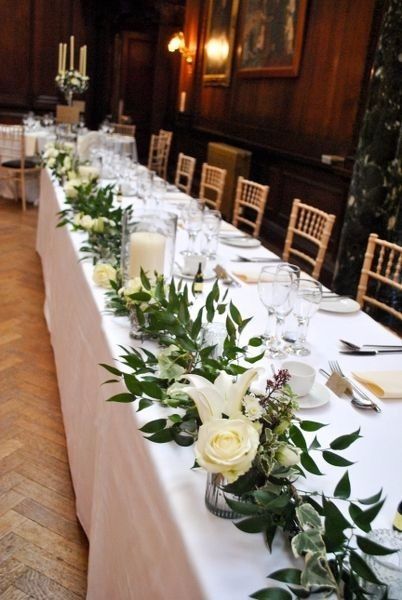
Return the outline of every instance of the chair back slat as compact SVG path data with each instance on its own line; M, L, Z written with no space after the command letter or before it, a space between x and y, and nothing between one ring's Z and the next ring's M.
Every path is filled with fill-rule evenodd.
M315 279L319 277L327 250L329 240L335 220L335 215L329 214L321 210L303 203L298 199L294 199L286 236L283 254L283 260L288 261L291 255L297 256L309 264L313 266L312 275ZM294 247L293 244L295 237L305 239L312 243L317 249L312 256L305 252Z
M199 198L202 203L207 205L207 206L216 210L220 210L224 191L225 181L227 173L227 170L204 163L202 167L201 180L199 194Z
M388 298L401 297L402 289L402 246L380 239L377 234L372 233L369 237L358 287L357 300L362 307L366 304L379 308L402 322L402 311L387 303Z
M190 194L192 185L194 172L196 163L196 159L190 156L188 156L182 153L179 153L175 177L175 186L186 194Z
M112 128L113 126L114 133L131 137L135 137L136 127L136 125L131 124L111 123Z
M233 225L245 224L251 228L254 237L258 236L261 228L262 220L269 191L269 186L264 185L239 177L237 184L234 208ZM244 215L244 209L255 212L254 220Z

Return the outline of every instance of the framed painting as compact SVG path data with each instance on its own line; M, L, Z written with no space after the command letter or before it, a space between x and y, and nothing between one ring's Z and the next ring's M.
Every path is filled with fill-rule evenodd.
M307 0L245 0L244 5L239 75L246 77L294 77L298 75L300 65L307 6Z
M207 85L220 85L227 86L230 84L231 72L235 38L237 16L239 4L239 0L209 0L204 50L203 75L203 83Z

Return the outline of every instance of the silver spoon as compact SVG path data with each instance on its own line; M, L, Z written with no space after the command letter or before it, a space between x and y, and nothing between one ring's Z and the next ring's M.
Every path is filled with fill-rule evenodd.
M345 392L345 395L351 399L351 403L358 408L372 410L376 410L371 402L368 402L356 397L353 392ZM319 371L321 374L328 378L330 377L330 374L325 371L324 369L320 368Z
M343 339L338 340L343 344L349 348L353 350L361 350L366 348L371 349L379 348L386 349L401 349L402 345L395 345L389 344L391 345L382 344L384 345L368 344L358 345L354 343L347 341Z

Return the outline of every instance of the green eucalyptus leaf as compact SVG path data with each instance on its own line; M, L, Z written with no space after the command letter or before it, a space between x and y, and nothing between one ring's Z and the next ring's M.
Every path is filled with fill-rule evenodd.
M112 366L102 363L99 365L114 375L121 376L122 374L122 372L118 369Z
M350 567L357 575L361 577L365 580L376 584L380 583L379 579L376 576L371 569L364 560L358 553L351 549L350 556Z
M257 516L255 517L250 517L235 523L235 526L242 531L248 533L259 533L265 530L266 524L266 518L262 516Z
M277 581L294 584L296 585L300 585L301 571L300 569L292 568L284 568L286 569L281 569L271 573L268 577Z
M341 467L349 466L353 464L355 464L354 463L346 459L345 458L334 453L329 451L323 451L323 457L326 462L334 466Z
M245 361L250 364L253 364L261 360L265 355L265 349L263 352L253 357L249 357L245 358Z
M160 430L145 439L152 441L156 443L165 443L173 440L173 433L170 427L166 429Z
M239 326L242 322L242 318L240 313L236 306L234 305L232 301L231 300L229 306L229 310L232 320Z
M136 399L132 394L126 393L122 393L115 395L107 400L109 402L114 402L127 403L132 402Z
M300 428L305 431L312 432L314 432L324 427L328 426L328 424L323 424L318 422L306 420L304 420L300 422Z
M354 432L350 434L343 435L337 438L330 443L331 449L336 450L343 450L347 448L352 444L358 439L361 438L360 433L360 428Z
M300 457L300 461L305 470L313 474L318 475L323 475L323 474L319 469L315 462L307 452L302 452L301 456Z
M334 492L334 496L337 498L346 499L350 497L351 489L351 488L348 471L346 471L339 481L335 488Z
M142 427L139 429L144 433L154 433L161 430L165 428L167 421L167 419L161 418L163 419L158 419L151 421L147 423Z
M236 329L232 321L229 316L227 316L226 321L226 329L229 337L234 337L236 333Z
M364 499L360 499L357 501L361 504L365 505L369 505L377 503L380 499L382 495L382 490L383 492L382 488L378 493L374 494L374 495Z
M292 600L291 594L287 591L281 588L275 588L265 588L251 594L249 597L258 600Z
M376 555L380 556L392 554L397 552L397 549L388 548L375 542L371 540L366 537L356 535L356 541L359 548L361 550L366 554L372 555Z

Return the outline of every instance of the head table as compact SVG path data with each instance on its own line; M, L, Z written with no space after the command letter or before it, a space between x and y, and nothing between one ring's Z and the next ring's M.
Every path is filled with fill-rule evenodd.
M137 413L134 405L107 403L107 398L123 390L121 384L101 385L109 376L98 363L113 363L120 353L119 344L126 347L141 344L130 339L128 319L105 314L104 291L92 282L92 265L90 261L79 261L83 234L56 227L57 213L64 206L64 192L43 169L37 237L37 250L41 257L46 292L45 313L55 357L77 513L90 542L87 598L91 600L190 599L239 600L268 585L266 576L274 570L292 564L291 553L279 535L270 555L260 534L252 535L241 532L230 522L209 514L204 504L206 472L190 469L194 461L193 450L170 444L154 444L146 440L138 429L146 422L165 415L158 405ZM329 424L319 437L323 443L339 435L361 428L362 437L345 455L357 463L349 468L353 497L368 497L383 487L388 499L373 526L390 528L397 504L402 498L402 446L400 439L402 400L376 400L383 413L358 409L332 394L329 403L319 408L301 411L299 415ZM337 314L319 311L312 320L308 337L313 352L305 359L316 368L328 368L328 359L338 359L345 370L401 369L402 355L346 356L339 354L339 338L372 343L398 343L398 339L361 311L351 314ZM248 335L261 334L265 326L266 311L259 300L255 284L230 288L230 295L244 316L255 317L247 328ZM309 476L307 485L330 494L344 471L324 463L325 477ZM232 268L239 249L219 244L218 262ZM270 255L261 245L258 249L240 249L242 256ZM177 250L185 245L185 232L178 229ZM269 377L269 362L266 358L262 363Z

